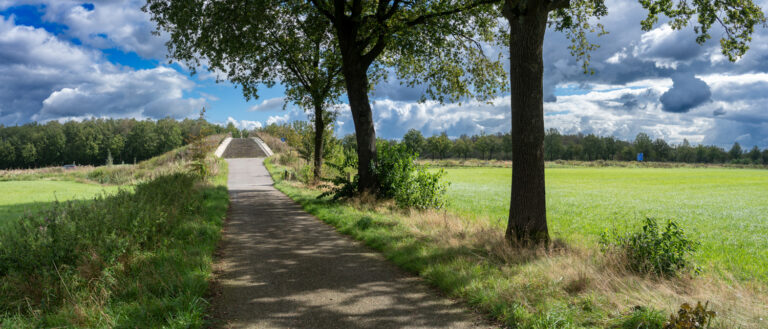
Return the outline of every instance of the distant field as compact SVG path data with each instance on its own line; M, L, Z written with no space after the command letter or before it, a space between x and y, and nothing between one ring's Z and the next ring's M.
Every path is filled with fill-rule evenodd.
M548 215L550 229L554 236L572 242L585 241L592 244L605 229L625 230L640 223L642 218L674 219L696 240L703 243L696 257L699 264L714 270L724 269L741 279L756 279L764 282L768 281L768 189L768 171L744 169L692 169L684 168L666 169L644 168L551 168L546 170ZM511 179L511 168L448 168L446 179L451 182L448 194L450 210L464 216L480 220L489 220L506 226Z
M105 186L67 181L47 181L39 180L37 181L0 181L0 223L0 227L9 220L17 218L27 212L32 212L44 208L54 201L60 201L90 199L102 193L115 193L119 188L115 186Z

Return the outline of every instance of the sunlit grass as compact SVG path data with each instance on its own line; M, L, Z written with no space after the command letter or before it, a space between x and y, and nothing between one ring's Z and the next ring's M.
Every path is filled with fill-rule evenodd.
M84 200L91 199L95 196L103 194L114 194L119 188L115 186L105 186L67 181L53 181L39 180L37 181L0 181L0 222L0 226L4 225L7 221L12 220L26 213L30 213L38 211L48 206L55 201Z
M706 270L701 274L667 278L634 273L626 270L626 260L600 251L593 242L603 226L623 228L637 224L630 218L598 225L589 223L599 218L576 219L603 207L607 200L585 201L585 209L578 206L580 199L594 197L612 199L611 193L623 194L615 198L636 198L640 200L611 203L611 214L644 216L638 205L657 201L652 197L622 192L622 185L637 185L627 174L595 171L584 173L563 171L550 175L550 199L559 194L563 202L550 208L556 213L566 213L569 220L552 221L556 236L569 240L565 245L559 243L551 248L519 248L509 245L504 238L503 220L506 216L509 194L508 169L496 171L481 168L452 170L447 177L455 182L450 191L454 204L446 211L403 211L387 200L372 202L367 198L337 202L317 198L321 191L283 178L284 167L273 165L269 158L266 163L276 182L275 186L302 205L305 209L341 232L362 241L402 268L417 274L449 296L461 299L475 309L510 328L660 328L666 317L685 302L707 301L719 313L712 328L765 328L767 295L765 282L732 280ZM712 178L705 173L702 180L717 189L739 178L729 176L743 172L722 172L723 178ZM657 177L648 171L646 185L671 184L670 180L688 180L680 173ZM572 227L584 224L584 230L563 234L563 227ZM716 229L715 223L696 227L697 232ZM674 198L682 189L677 189L664 197ZM551 176L565 175L558 184ZM621 209L624 202L635 210ZM613 189L601 193L594 189ZM686 206L686 197L679 204ZM732 229L728 234L738 236Z
M768 281L768 185L768 171L744 169L695 169L679 168L667 169L645 168L548 168L546 172L548 222L553 235L573 243L593 243L605 229L625 230L638 225L643 218L672 219L680 223L693 239L702 243L696 257L697 263L716 271L726 270L738 278ZM504 227L508 215L511 178L511 168L448 168L446 178L451 184L448 190L449 210L464 217L488 221Z

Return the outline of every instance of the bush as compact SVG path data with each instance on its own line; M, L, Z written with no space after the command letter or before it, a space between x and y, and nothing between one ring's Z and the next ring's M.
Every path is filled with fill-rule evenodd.
M427 209L428 208L439 209L445 206L445 195L448 185L440 181L445 173L442 169L431 174L427 167L417 164L418 155L410 152L405 144L390 145L386 142L379 146L378 163L374 168L374 172L378 176L380 185L380 196L387 198L393 198L398 206L405 208Z
M708 303L703 305L699 301L694 309L687 303L682 304L677 314L671 314L669 320L664 325L663 329L691 329L708 328L711 321L716 315L716 312L707 309Z
M379 143L378 148L378 161L372 166L374 174L378 177L379 187L376 195L381 198L394 199L397 205L403 208L427 209L428 208L439 209L445 207L445 195L448 185L441 180L445 173L442 169L433 173L428 171L428 167L417 164L418 155L410 152L404 144ZM357 168L357 156L348 151L345 155L341 164L327 164L342 174L330 180L336 185L329 192L323 193L320 197L332 195L334 200L353 196L357 191L358 179L356 175L350 178L345 175L349 167Z
M679 272L689 269L698 270L689 258L697 249L698 243L688 239L682 229L674 221L668 221L663 232L654 218L646 218L645 223L642 227L641 231L622 235L614 233L614 234L603 233L600 240L604 251L616 250L626 255L628 269L640 273L650 273L668 276L676 276Z

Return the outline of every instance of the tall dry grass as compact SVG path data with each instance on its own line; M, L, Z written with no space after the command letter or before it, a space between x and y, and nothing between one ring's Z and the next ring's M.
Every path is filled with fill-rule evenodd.
M700 275L684 275L672 278L653 275L639 275L628 270L627 260L616 254L606 254L595 248L568 245L557 240L545 247L527 248L511 245L500 228L487 222L472 221L444 212L427 211L402 214L399 222L410 230L413 234L437 244L436 248L445 249L470 248L473 261L496 265L516 283L500 287L502 296L512 302L519 302L530 308L537 307L532 303L527 303L535 293L525 288L532 286L546 286L561 293L560 300L578 296L596 295L606 309L629 310L637 306L649 306L670 313L686 302L709 301L711 307L721 315L715 319L715 328L768 328L768 286L759 282L740 282L731 276L708 273ZM362 209L366 207L380 213L397 213L390 205L372 206L368 203L356 201L353 205Z

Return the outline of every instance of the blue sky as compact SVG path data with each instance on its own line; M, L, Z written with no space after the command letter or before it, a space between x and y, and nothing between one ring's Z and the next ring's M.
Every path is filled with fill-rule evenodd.
M185 67L169 63L165 57L167 35L152 36L153 24L141 10L142 0L102 0L89 2L66 0L0 0L0 124L11 125L33 121L76 120L93 117L177 118L194 117L203 105L208 109L208 119L223 124L230 122L249 128L306 118L303 112L290 105L283 111L282 86L259 90L259 100L246 101L238 88L227 82L216 83L214 75L202 69L193 77ZM601 21L611 33L596 40L601 46L591 57L595 75L584 75L578 63L569 54L564 36L550 30L545 41L545 125L568 133L593 133L631 139L640 131L678 143L685 139L692 142L727 146L737 141L746 146L768 147L768 30L757 29L749 53L736 63L730 63L719 53L718 30L714 31L715 40L700 46L695 43L692 28L674 31L662 21L651 31L641 31L639 23L644 12L635 0L608 0L609 16ZM457 104L418 101L422 91L402 86L395 78L377 85L372 94L377 133L386 138L398 138L410 128L420 129L426 136L445 131L450 135L505 132L510 129L509 97L499 97L491 104L470 101ZM341 134L353 132L347 106L342 103L336 129ZM768 9L768 1L762 1L761 6Z

